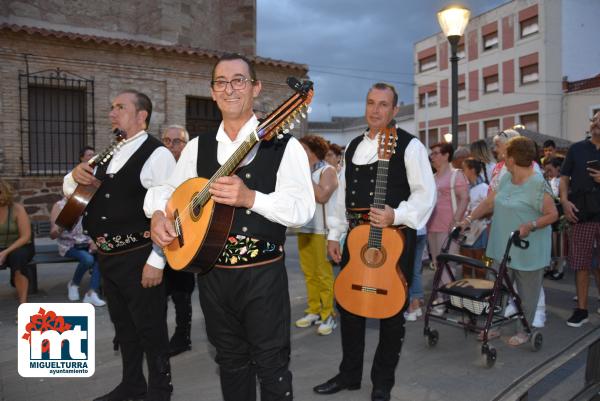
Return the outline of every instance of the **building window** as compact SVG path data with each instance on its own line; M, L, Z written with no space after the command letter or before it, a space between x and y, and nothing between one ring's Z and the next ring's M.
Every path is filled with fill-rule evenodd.
M437 59L435 54L433 55L419 60L419 71L422 72L434 69L437 67Z
M535 34L539 31L538 19L537 15L533 17L520 22L520 37L523 38Z
M438 129L436 128L432 129L429 129L428 136L429 143L428 141L429 146L433 145L434 144L439 143L438 134Z
M539 114L536 113L532 114L524 115L520 116L520 124L524 126L528 130L536 132L539 132L538 117L538 115Z
M420 94L419 97L419 107L422 108L426 107L426 101L428 107L435 106L437 106L437 92L438 91L434 90L429 92Z
M493 32L483 36L483 51L486 51L498 48L498 34L496 30L495 32Z
M465 145L468 143L467 128L466 124L462 124L458 126L458 144L461 145Z
M57 69L19 75L19 82L21 117L21 151L22 171L24 175L52 176L63 175L79 163L79 152L85 146L95 146L94 117L94 82L71 73Z
M457 88L458 86L458 98L459 100L467 98L466 97L466 86L465 82L461 82L463 83L458 83Z
M487 138L491 138L497 134L500 130L500 120L496 119L497 120L492 120L484 121L484 137Z
M419 138L421 142L425 145L426 145L426 139L425 130L420 130L419 133Z
M465 57L465 47L464 43L459 43L457 47L457 57L460 59L464 59Z
M521 78L521 84L526 84L536 82L539 80L538 67L538 63L523 67L520 68Z
M214 134L218 129L222 118L221 113L216 104L212 99L206 98L187 96L186 99L186 128L188 131L191 139L200 135L209 133Z
M486 77L484 77L484 93L489 93L498 92L499 90L499 79L498 74L494 74Z

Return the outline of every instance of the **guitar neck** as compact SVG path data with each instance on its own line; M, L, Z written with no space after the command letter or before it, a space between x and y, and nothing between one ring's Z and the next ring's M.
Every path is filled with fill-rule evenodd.
M197 196L197 202L203 206L209 200L211 195L208 190L209 186L220 177L228 176L232 174L233 172L239 165L245 157L259 140L259 138L256 132L252 132L230 157L213 175L202 190Z
M385 205L386 196L389 161L380 159L378 162L376 183L373 204L374 207L380 209L384 209ZM381 249L382 229L380 228L370 226L368 245L369 248L374 248Z

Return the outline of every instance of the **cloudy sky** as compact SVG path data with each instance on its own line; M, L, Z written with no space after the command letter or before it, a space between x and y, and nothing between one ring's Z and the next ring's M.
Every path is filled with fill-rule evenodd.
M448 2L435 0L257 0L257 55L308 64L310 77L315 83L315 94L310 121L328 121L330 116L360 116L364 111L364 98L370 85L378 80L393 83L399 91L400 99L408 104L413 102L413 47L415 42L440 31L435 13ZM471 0L462 2L470 8L473 17L506 2L506 0Z

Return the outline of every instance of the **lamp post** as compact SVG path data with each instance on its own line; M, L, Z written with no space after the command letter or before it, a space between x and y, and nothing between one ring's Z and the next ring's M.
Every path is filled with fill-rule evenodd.
M439 11L437 14L438 21L443 32L450 43L451 51L451 55L450 59L451 65L451 117L452 121L451 125L452 145L455 150L458 146L458 64L457 47L460 40L468 23L470 15L470 10L462 6L456 5L451 5Z

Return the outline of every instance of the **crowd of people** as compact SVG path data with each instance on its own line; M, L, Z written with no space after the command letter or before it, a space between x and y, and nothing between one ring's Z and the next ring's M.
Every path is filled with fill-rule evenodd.
M107 305L120 349L123 370L121 383L94 401L121 401L127 399L170 400L172 389L169 358L191 349L192 294L197 283L208 339L215 349L224 400L255 400L258 381L262 401L293 399L292 376L289 368L291 312L283 247L288 227L297 229L300 264L306 283L307 307L294 323L299 329L317 325L316 334L327 336L341 325L341 363L332 378L314 387L314 392L323 395L361 388L365 346L365 318L346 310L334 300L334 264L344 269L350 261L346 235L363 223L382 229L391 227L402 233L404 249L398 265L408 287L408 300L397 314L379 321L380 334L371 370L372 401L389 401L405 333L405 323L419 320L424 302L423 255L427 248L433 265L451 228L459 226L464 230L465 243L452 245L451 252L500 263L508 235L515 230L532 245L526 250L512 248L509 273L521 298L526 319L536 327L545 326L544 277L562 279L561 261L567 253L569 266L576 271L577 307L566 323L575 328L588 322L588 287L592 270L600 290L600 273L592 257L600 241L600 112L595 115L590 126L590 138L572 145L563 158L552 141L544 143L542 160L534 142L514 129L506 129L494 136L492 149L483 139L456 150L448 143L435 143L427 149L419 139L396 126L396 148L389 160L385 205L373 207L381 129L396 125L393 119L398 110L398 95L394 86L377 82L366 93L365 117L368 127L344 148L311 134L298 140L288 133L254 146L232 175L215 178L208 188L212 201L230 208L233 216L225 247L209 274L197 275L168 267L162 249L182 237L171 222L167 202L177 187L190 178L213 177L261 122L252 107L262 88L251 61L238 54L225 54L213 65L210 94L224 117L216 133L191 138L183 125L169 125L158 140L147 132L153 104L146 94L132 89L123 90L111 101L110 123L127 134L123 145L107 162L94 168L89 162L95 149L83 148L79 163L64 179L64 196L52 209L51 237L57 240L60 254L79 260L65 296L72 302L80 299L79 287L87 271L91 276L83 301L99 307ZM9 266L20 304L26 302L29 282L27 266L33 256L31 225L24 206L14 201L12 188L0 179L0 265ZM88 185L98 180L101 184L82 217L70 231L54 222L77 185ZM168 296L175 305L176 326L169 340L166 316ZM452 266L456 276L486 277L474 267ZM520 327L507 343L516 347L529 340L526 332ZM443 299L438 299L432 314L448 314ZM147 360L147 379L141 366Z

